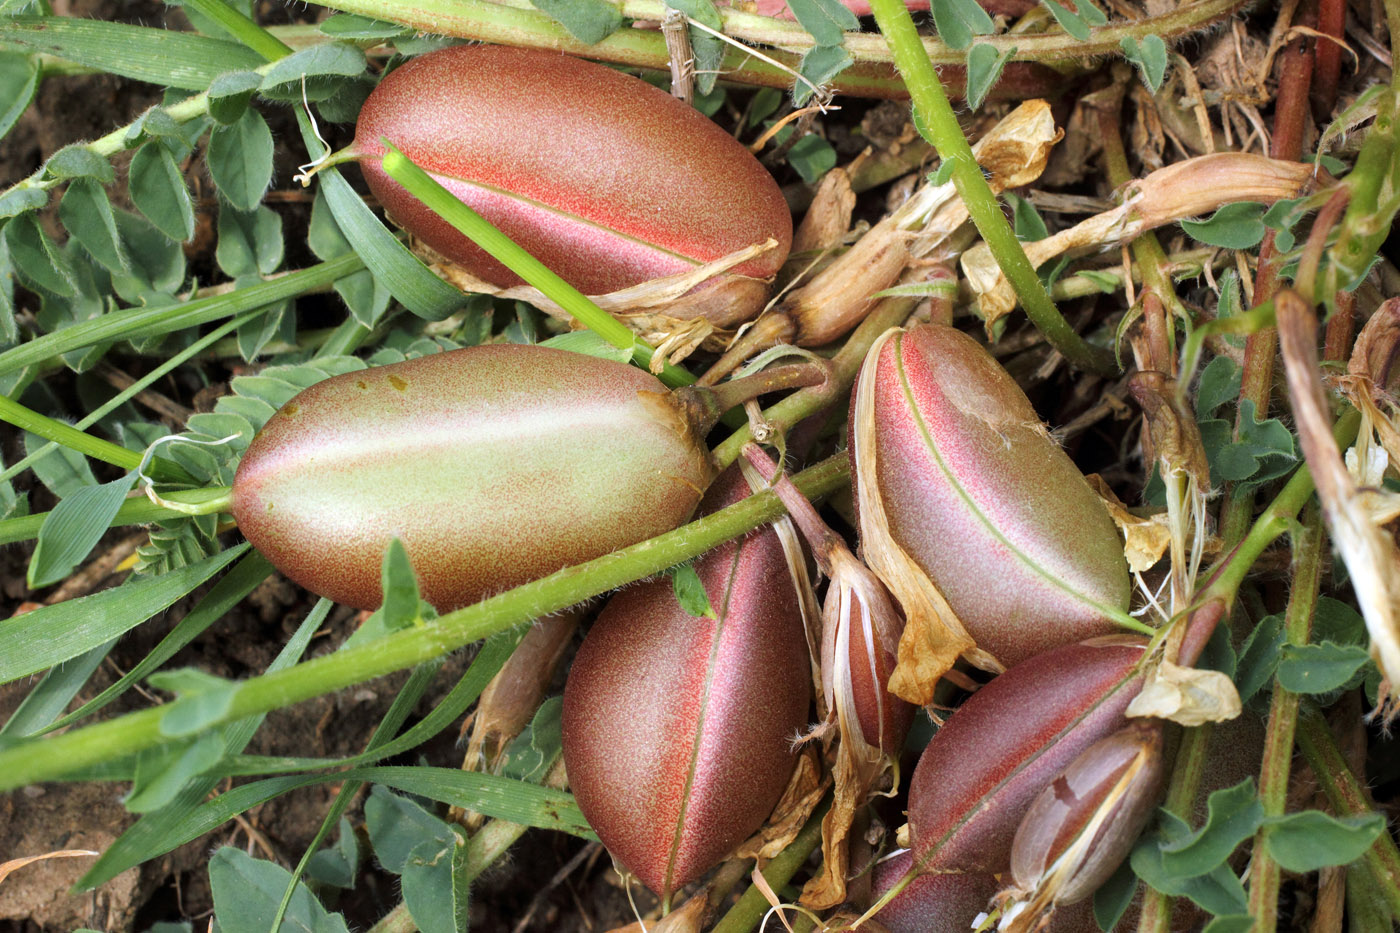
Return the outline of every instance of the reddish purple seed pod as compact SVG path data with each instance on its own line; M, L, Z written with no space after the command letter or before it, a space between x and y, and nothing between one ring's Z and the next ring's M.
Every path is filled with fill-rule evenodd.
M972 921L978 914L986 911L999 886L995 877L989 873L920 874L872 918L892 933L968 933L972 928ZM879 862L873 870L872 892L877 899L902 879L912 865L912 856L906 851Z
M1120 539L1105 508L1077 468L1049 434L1017 384L974 339L948 326L925 325L891 335L873 347L862 368L859 392L873 392L873 443L852 442L851 450L861 486L873 481L889 521L888 533L937 586L978 646L1009 667L1050 648L1118 630L1113 618L1129 606L1130 581Z
M617 593L600 615L575 658L563 698L563 752L572 790L585 816L614 857L663 898L703 874L760 827L785 789L795 762L792 741L806 724L811 695L808 648L794 590L778 536L770 527L709 552L694 564L717 618L692 617L678 604L669 578L659 578ZM705 501L714 510L749 493L737 470L731 470Z
M998 888L997 878L989 873L922 874L913 880L872 918L891 933L971 933L974 918L987 910ZM1100 933L1089 902L1081 902L1056 911L1042 933ZM873 893L878 898L899 882L912 865L912 856L906 851L881 861L873 870ZM1122 925L1118 929L1132 929Z
M783 263L791 244L791 215L773 178L740 143L688 105L641 80L606 67L550 51L491 46L457 46L420 56L388 74L367 100L359 117L355 144L367 182L394 220L439 252L495 285L510 286L521 280L408 194L382 171L383 136L456 195L577 288L593 295L680 273L773 237L778 246L732 270L730 276L769 279ZM761 304L765 283L750 298Z
M998 676L967 700L936 734L922 754L910 783L908 810L911 848L922 872L947 870L1001 872L1009 868L1011 847L1020 820L1039 793L1086 748L1127 724L1123 712L1141 685L1135 668L1143 654L1143 640L1117 635L1071 645L1040 654Z

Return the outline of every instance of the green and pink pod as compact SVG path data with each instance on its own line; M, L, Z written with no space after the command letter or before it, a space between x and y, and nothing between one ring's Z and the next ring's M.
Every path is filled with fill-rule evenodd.
M785 789L796 760L792 743L807 723L811 693L808 648L794 588L779 538L771 527L708 552L694 564L716 618L693 617L678 603L670 579L662 577L621 591L605 607L574 659L564 694L563 751L571 788L584 815L617 861L664 899L711 868L761 826ZM706 499L706 508L717 509L743 498L749 491L735 468Z
M1143 656L1144 641L1130 636L1111 636L1050 650L1008 670L974 693L940 728L923 752L910 782L908 814L911 850L920 871L1004 872L1010 867L1011 847L1020 821L1037 796L1086 748L1127 725L1123 712L1142 684L1136 667Z
M874 345L861 370L856 409L870 410L869 425L853 420L851 454L863 497L868 489L883 503L888 535L933 581L978 647L1008 668L1050 648L1117 631L1130 601L1130 580L1122 545L1109 514L1072 461L1057 445L1017 384L975 340L954 328L931 324L889 334ZM862 509L863 548L870 552L867 518Z
M777 245L701 288L720 288L745 308L729 312L742 321L762 307L770 279L784 262L792 239L791 215L775 181L746 148L692 107L633 76L556 52L497 46L456 46L417 57L388 74L367 100L358 119L355 150L368 184L395 221L438 252L495 286L512 286L521 280L388 178L380 164L384 138L559 275L587 294L605 293L683 272L772 238Z
M248 540L288 577L318 594L360 609L381 604L381 557L393 537L403 540L424 598L443 612L673 529L689 518L713 475L707 451L682 402L652 375L621 363L541 346L495 345L453 351L336 376L301 391L265 424L243 457L233 483L231 511Z

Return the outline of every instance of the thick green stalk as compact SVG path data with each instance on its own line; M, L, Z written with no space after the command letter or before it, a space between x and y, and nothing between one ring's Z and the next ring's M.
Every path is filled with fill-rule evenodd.
M192 8L217 22L231 37L245 45L269 61L274 61L292 53L292 49L223 0L182 0L185 6Z
M1299 707L1297 741L1315 776L1338 816L1353 816L1371 813L1373 809L1361 785L1338 749L1324 717L1310 702ZM1400 852L1389 830L1382 832L1362 858L1377 882L1374 891L1383 898L1393 915L1400 916Z
M114 465L128 471L135 469L139 464L142 457L141 453L93 436L64 422L50 418L32 410L5 396L0 395L0 420L50 441L56 442L88 457ZM175 469L175 464L165 464L166 472Z
M943 161L952 165L952 180L973 221L1018 296L1029 318L1050 344L1076 366L1108 375L1116 371L1112 352L1086 344L1060 314L1026 256L974 156L902 0L873 0L872 8L919 115L920 132L934 145Z
M1259 794L1266 817L1280 816L1285 812L1299 702L1299 696L1283 687L1275 677L1259 784ZM1320 510L1313 504L1295 538L1293 584L1285 617L1285 644L1305 646L1310 641L1312 621L1319 590L1323 534ZM1249 893L1250 914L1255 918L1254 933L1273 933L1277 926L1281 868L1269 853L1262 828L1254 841Z
M145 497L128 498L119 509L110 527L144 524L181 517L185 514L156 504ZM207 488L174 491L162 494L164 499L185 505L198 507L203 512L225 510L230 493L230 487L211 487ZM0 544L8 544L35 538L49 511L0 521Z
M409 667L457 649L485 637L577 603L685 561L784 513L775 494L765 491L679 529L554 574L412 628L391 634L364 646L338 651L278 672L244 681L235 688L227 709L209 727L263 713ZM160 731L160 721L169 707L157 707L33 742L26 742L0 750L0 792L128 755L166 742ZM841 453L792 478L808 497L824 495L849 481L848 459Z
M0 353L0 375L42 362L72 350L107 342L157 335L196 326L258 309L334 281L363 268L363 261L353 251L330 261L275 277L231 292L168 307L126 310L118 314L109 314L50 333Z
M762 875L775 892L786 885L821 843L823 819L831 804L831 800L828 796L812 814L796 838L763 868ZM757 926L771 906L762 892L755 886L749 888L713 929L711 933L747 933Z
M390 150L381 160L386 173L456 229L521 278L544 294L580 322L616 347L631 352L636 363L644 368L650 366L655 350L628 328L563 279L474 210L450 192L395 147L392 140L384 140ZM692 384L696 378L687 371L667 362L659 376L670 387Z
M592 47L580 42L525 0L316 0L320 5L448 35L512 45L545 47L604 60L666 70L668 59L662 34L656 30L621 29ZM1078 40L1058 29L1035 35L1020 34L978 37L1002 53L1015 48L1011 61L1076 62L1103 56L1120 56L1122 38L1157 35L1168 41L1198 32L1235 14L1246 5L1244 0L1201 0L1178 7L1163 15L1130 22L1117 22L1093 29L1087 41ZM814 38L794 22L769 18L723 6L720 10L725 34L744 43L777 47L763 52L795 70L802 54L816 45ZM891 50L877 34L845 33L842 46L858 64L831 82L837 93L865 93L874 96L892 96L889 74L861 66L892 62ZM790 88L792 74L757 61L735 50L721 66L726 80ZM923 53L937 66L963 66L966 51L952 48L935 36L922 38ZM667 10L663 0L624 0L620 7L625 17L660 22Z

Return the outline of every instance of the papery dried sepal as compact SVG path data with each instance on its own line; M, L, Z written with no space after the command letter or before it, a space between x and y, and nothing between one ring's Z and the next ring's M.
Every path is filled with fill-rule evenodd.
M1005 910L1002 930L1030 932L1047 912L1058 905L1075 903L1091 895L1126 857L1154 809L1159 798L1164 771L1161 724L1138 722L1088 747L1037 797L1019 825L1011 852L1011 871L1014 887L1003 903L1024 902L1020 910Z

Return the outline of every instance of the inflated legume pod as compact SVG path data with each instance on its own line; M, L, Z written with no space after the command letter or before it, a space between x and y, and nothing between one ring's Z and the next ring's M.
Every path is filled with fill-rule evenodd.
M1056 444L1013 379L969 336L948 326L925 325L891 334L874 345L862 368L853 421L851 449L862 497L872 482L888 523L887 535L932 579L977 645L1007 668L1052 647L1115 631L1129 603L1130 581L1119 537L1107 512L1072 461ZM873 547L867 514L861 512L863 546L868 554Z
M709 552L694 564L717 618L692 617L678 602L670 580L663 577L617 593L602 612L574 659L564 695L563 752L571 788L583 813L614 857L663 898L703 874L760 827L784 791L795 762L792 739L806 726L811 694L808 650L795 592L777 533L770 527ZM702 508L715 509L739 500L749 491L736 468L717 484Z
M265 424L245 454L232 485L232 513L247 538L290 578L318 594L361 609L379 606L381 555L394 536L403 540L425 599L443 612L669 530L688 519L713 475L708 454L681 398L643 370L607 360L540 346L494 345L448 352L332 377L299 393Z
M955 712L924 749L910 783L908 812L911 850L920 871L1002 872L1009 868L1012 843L1019 823L1034 800L1084 749L1126 725L1123 713L1142 683L1135 669L1143 654L1143 641L1130 636L1113 636L1057 648L1022 663L984 685Z
M778 246L741 265L709 286L726 285L756 312L767 293L766 281L783 263L791 242L791 215L773 178L742 145L691 107L639 79L596 64L551 51L490 46L457 46L418 57L387 75L367 100L359 116L355 146L367 182L393 219L436 250L495 286L519 285L519 279L425 207L382 171L383 137L566 280L588 294L604 293L684 271L773 238Z

